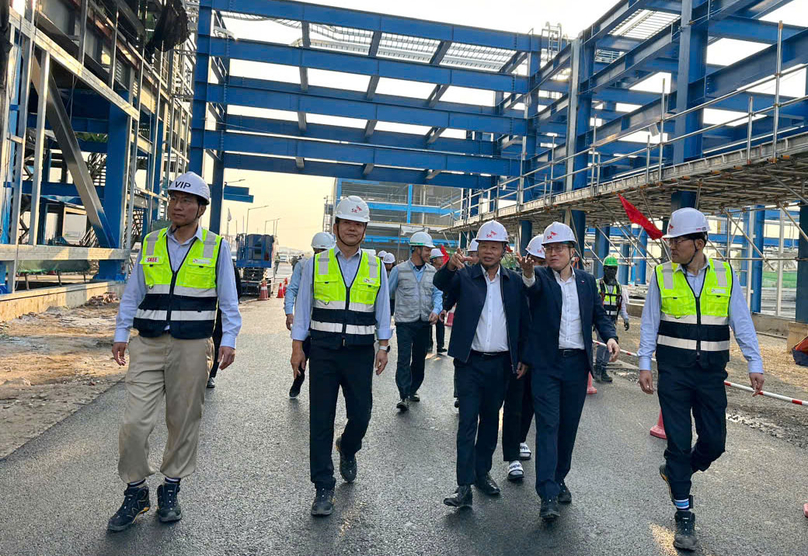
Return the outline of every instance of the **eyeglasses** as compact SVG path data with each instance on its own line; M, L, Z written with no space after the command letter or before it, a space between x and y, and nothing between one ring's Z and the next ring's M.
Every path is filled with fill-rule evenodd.
M169 196L169 204L176 205L183 207L188 207L194 204L198 204L196 200L190 197Z
M559 242L558 244L553 244L545 245L544 248L546 253L559 253L564 251L568 246Z
M670 238L666 241L672 246L675 246L680 245L679 244L689 240L696 241L692 238L690 238L686 236L682 236L678 237Z

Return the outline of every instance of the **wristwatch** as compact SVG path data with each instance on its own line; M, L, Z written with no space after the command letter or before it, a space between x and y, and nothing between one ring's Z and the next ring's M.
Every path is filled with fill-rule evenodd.
M389 344L385 346L379 346L379 351L389 352L391 348L391 347Z

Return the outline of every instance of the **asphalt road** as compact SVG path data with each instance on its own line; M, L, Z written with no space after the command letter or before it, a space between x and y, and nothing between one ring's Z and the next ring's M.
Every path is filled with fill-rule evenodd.
M279 301L246 303L236 365L220 374L217 389L208 392L197 473L184 481L180 497L185 519L169 527L156 521L154 508L125 533L108 534L105 523L120 503L123 487L116 474L117 432L124 395L122 383L0 462L0 549L1 555L261 555L500 555L559 553L567 555L667 555L676 553L671 546L673 510L657 471L665 444L647 434L657 415L657 400L640 392L636 385L620 377L587 401L568 485L575 499L553 526L541 525L531 466L523 485L508 484L499 449L493 474L504 489L498 500L475 494L475 510L458 513L442 505L442 498L454 489L454 444L457 416L452 404L452 363L447 357L429 359L421 403L402 416L395 411L394 364L375 383L373 416L364 449L358 454L359 476L354 485L337 484L335 513L329 518L315 519L308 514L313 492L308 469L308 392L297 401L288 400L290 346ZM728 451L708 472L695 477L697 528L705 555L808 555L808 521L800 511L808 496L807 451L730 421ZM165 440L165 428L160 424L153 435L152 456L158 462ZM159 476L150 479L154 506ZM344 423L344 407L340 402L338 425Z

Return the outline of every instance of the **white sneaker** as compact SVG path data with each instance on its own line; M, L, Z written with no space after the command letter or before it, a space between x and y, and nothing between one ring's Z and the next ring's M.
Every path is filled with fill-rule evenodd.
M522 465L520 461L513 461L509 463L507 479L512 482L516 482L520 481L524 479L524 470Z
M520 460L530 460L532 456L531 448L525 443L520 443L520 455L519 453Z

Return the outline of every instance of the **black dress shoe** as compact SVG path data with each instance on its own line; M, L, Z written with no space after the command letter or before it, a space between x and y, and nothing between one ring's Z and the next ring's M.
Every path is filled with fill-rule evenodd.
M289 392L289 397L293 399L298 397L300 393L302 385L305 379L305 375L301 372L299 376L295 378Z
M553 498L542 499L540 513L540 517L546 522L551 522L556 520L561 515L559 509L557 498L553 497Z
M334 490L325 488L317 488L315 498L312 504L311 511L311 515L316 516L328 516L333 512L334 502Z
M694 551L698 548L698 541L695 532L695 515L690 511L677 511L675 515L676 526L676 530L673 543L675 547L681 550Z
M402 413L407 412L409 409L409 401L407 398L403 398L405 399L401 399L396 405L396 408Z
M490 496L495 496L500 494L501 490L493 479L488 472L483 478L478 478L475 484L478 489L484 493Z
M180 490L180 483L166 483L158 487L158 505L157 516L160 522L167 523L173 522L181 520L182 516L181 508L177 496Z
M448 506L459 508L471 508L473 501L473 493L470 485L463 485L458 487L453 495L444 499L444 504Z
M339 467L342 478L348 483L352 483L356 479L357 473L357 464L355 456L349 459L350 458L345 457L341 449L341 437L339 437L336 442L336 448L340 456L340 462Z
M133 524L136 518L140 515L147 512L150 508L149 491L148 486L136 487L128 486L124 492L125 498L121 506L118 510L108 521L108 530L115 532L123 531Z
M604 383L610 383L614 382L612 377L608 375L607 371L604 369L601 374L601 381Z
M418 394L416 393L414 393L409 396L409 401L412 402L420 402L420 398Z
M559 482L560 490L557 499L560 504L569 504L572 502L572 498L571 494L569 490L563 481Z

